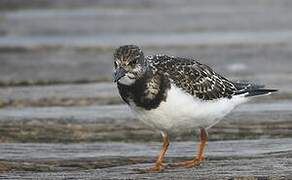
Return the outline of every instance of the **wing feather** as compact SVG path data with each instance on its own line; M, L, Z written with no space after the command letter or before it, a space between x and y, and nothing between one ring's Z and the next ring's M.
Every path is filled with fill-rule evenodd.
M178 87L182 89L186 92L194 96L203 100L212 100L221 98L225 97L230 98L235 94L237 90L233 83L215 72L208 66L200 63L192 59L175 57L171 57L164 55L157 55L148 59L149 63L149 67L154 69L156 73L162 74L166 76Z

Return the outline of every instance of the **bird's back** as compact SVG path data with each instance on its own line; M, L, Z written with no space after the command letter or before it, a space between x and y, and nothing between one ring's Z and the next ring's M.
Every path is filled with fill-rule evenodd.
M240 95L243 94L247 97L266 94L276 91L272 89L264 89L264 86L260 85L253 84L248 82L233 82L222 76L214 71L208 66L200 63L194 59L177 57L172 57L164 55L157 55L153 56L149 56L146 58L149 65L153 72L163 75L169 78L171 82L184 91L189 94L197 98L204 100L213 100L223 98L231 98L236 95Z

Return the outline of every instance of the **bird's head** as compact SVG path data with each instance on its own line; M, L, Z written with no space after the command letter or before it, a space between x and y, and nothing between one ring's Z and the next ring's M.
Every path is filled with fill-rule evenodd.
M134 45L124 45L115 50L114 55L113 53L114 61L114 75L113 73L114 78L114 82L118 82L118 83L126 85L130 85L132 84L143 75L144 71L143 67L144 65L144 55L142 51L138 46Z

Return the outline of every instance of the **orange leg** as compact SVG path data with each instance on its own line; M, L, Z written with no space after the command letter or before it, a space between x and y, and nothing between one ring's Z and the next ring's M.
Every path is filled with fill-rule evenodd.
M163 148L162 148L158 157L154 166L154 167L144 170L147 172L159 172L163 170L165 166L163 163L164 157L168 149L169 144L169 140L168 136L166 132L162 132L163 140Z
M207 142L207 131L203 128L201 128L200 131L200 142L197 157L195 159L187 161L176 163L170 166L177 167L184 167L189 168L194 167L200 165L205 158L204 154Z

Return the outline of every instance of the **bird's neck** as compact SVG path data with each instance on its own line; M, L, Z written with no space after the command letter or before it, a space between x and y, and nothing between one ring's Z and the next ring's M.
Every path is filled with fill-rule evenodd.
M164 76L159 74L153 74L149 71L146 71L145 74L138 79L133 84L129 85L124 85L119 83L117 84L118 86L119 92L123 100L128 104L132 102L137 106L141 107L147 110L156 109L154 108L158 107L161 102L166 100L166 98L167 92L170 87L170 83L167 77Z

